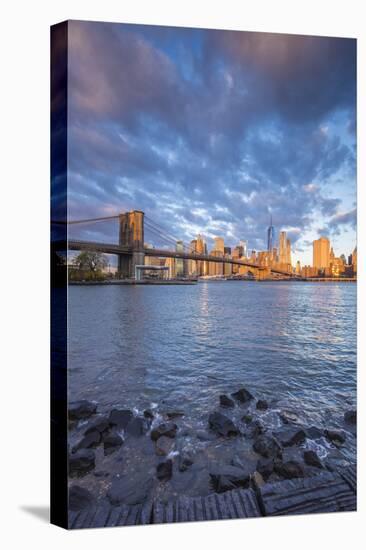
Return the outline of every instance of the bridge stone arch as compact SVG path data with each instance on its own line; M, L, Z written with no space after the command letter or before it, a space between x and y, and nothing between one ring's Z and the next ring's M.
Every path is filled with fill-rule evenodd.
M119 245L131 249L131 254L120 254L118 258L118 270L122 278L135 277L135 269L136 265L144 265L145 254L144 249L144 212L137 210L119 214Z

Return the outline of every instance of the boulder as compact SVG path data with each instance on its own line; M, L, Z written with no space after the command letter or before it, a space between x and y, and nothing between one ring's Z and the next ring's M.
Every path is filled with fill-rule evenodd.
M166 436L162 436L157 439L155 446L155 450L157 455L161 456L165 456L169 454L169 452L173 449L174 445L174 439L171 438Z
M164 413L167 419L169 420L181 417L183 417L185 413L182 411L176 410L172 410Z
M256 420L255 420L248 425L248 430L246 434L248 438L256 438L264 433L265 430L263 426L260 421Z
M104 446L104 455L106 456L113 453L115 451L123 444L123 440L121 436L115 433L112 433L107 435L103 438Z
M196 437L201 441L212 441L216 439L216 437L214 434L206 432L207 431L202 430L198 430L196 433Z
M285 479L301 478L305 475L303 467L301 464L295 461L289 461L285 462L279 461L275 461L274 466L274 471L281 477Z
M143 418L139 417L133 417L129 422L126 427L126 432L130 435L137 437L142 435L144 434L146 430L146 426L145 421Z
M357 411L355 410L349 410L344 413L344 421L349 424L355 425L357 422Z
M256 404L256 409L261 410L267 410L268 408L268 402L265 400L258 400Z
M94 403L87 400L80 400L69 403L68 411L68 415L70 420L76 420L85 419L96 413L97 409L97 404Z
M76 477L85 475L95 467L95 454L93 450L89 449L81 449L74 454L69 456L69 477Z
M224 394L219 396L220 404L220 406L225 407L233 408L235 405L234 401Z
M308 450L304 451L304 461L307 465L322 469L323 468L323 464L322 462L315 451L311 450Z
M253 446L253 450L265 458L282 458L282 450L280 445L277 440L270 436L262 435L255 440Z
M346 438L345 434L339 431L333 430L326 430L328 429L324 430L324 434L327 439L336 446L340 446L345 442Z
M86 489L77 485L72 485L69 489L69 493L68 506L69 510L74 511L79 511L89 507L93 504L94 500L92 493Z
M154 415L151 409L147 409L143 411L143 414L146 419L151 420L154 418Z
M96 420L85 430L84 434L86 435L90 433L95 431L101 433L108 431L110 427L109 420L107 417L100 417L100 418Z
M115 426L119 429L125 429L127 425L133 417L133 413L131 410L125 409L121 410L117 409L113 409L110 413L109 417L109 421L110 425Z
M172 475L172 469L173 465L172 460L169 459L164 462L160 463L157 467L157 478L161 481L167 481L171 479Z
M324 430L315 426L311 426L305 429L306 437L309 439L314 439L312 440L319 439L324 435Z
M260 458L257 463L256 470L262 477L265 481L267 481L269 477L270 477L274 470L274 460L271 458Z
M298 417L296 413L292 411L288 410L282 410L279 415L282 421L286 424L293 423L297 423L298 421Z
M247 389L243 388L242 388L238 390L238 391L231 394L233 398L243 403L245 403L255 398L253 396Z
M107 493L107 496L111 504L117 506L123 504L133 505L140 504L146 501L150 495L154 481L147 475L142 474L135 477L127 476L113 478L111 486Z
M283 430L278 431L273 434L283 447L288 447L301 444L305 441L306 435L305 431L301 429L294 427L290 427Z
M253 416L249 414L244 415L241 419L242 421L243 422L247 424L250 424L253 420Z
M74 453L81 449L95 448L96 447L101 443L101 435L100 433L96 431L91 431L93 432L90 432L86 435L73 447L72 452Z
M215 471L210 472L211 483L213 488L215 492L220 493L237 488L249 488L250 476L245 470L234 466L228 465L218 467Z
M209 426L213 431L221 435L226 436L235 436L239 434L239 430L234 424L231 419L222 414L218 412L214 412L210 414L208 421Z
M178 468L180 472L183 472L187 470L194 462L191 454L186 452L183 452L179 457L179 463Z
M265 484L265 481L262 475L257 471L255 471L250 477L250 481L255 490L261 487Z
M178 428L176 424L172 422L166 422L168 423L163 423L158 426L151 431L151 438L153 441L157 441L160 437L165 436L170 438L174 438L176 436L177 428Z

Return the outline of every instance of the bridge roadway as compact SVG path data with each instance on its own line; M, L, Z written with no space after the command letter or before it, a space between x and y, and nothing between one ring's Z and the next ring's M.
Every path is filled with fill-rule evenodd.
M209 255L197 254L193 252L184 252L165 249L149 248L145 247L143 251L147 256L173 258L200 261L204 261L220 263L226 263L255 269L262 271L269 269L273 273L298 278L295 274L277 269L272 267L268 267L253 263L243 260ZM70 250L87 250L110 254L114 254L118 255L122 254L129 255L134 252L131 248L117 244L77 240L69 240L66 248Z

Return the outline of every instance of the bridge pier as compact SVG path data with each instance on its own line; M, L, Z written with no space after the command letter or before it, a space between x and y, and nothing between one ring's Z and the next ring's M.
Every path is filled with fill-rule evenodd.
M120 246L125 246L131 249L133 253L127 254L120 254L118 258L118 271L121 278L135 278L135 265L144 265L145 256L144 247L144 212L136 210L133 211L120 214L119 219L119 242Z

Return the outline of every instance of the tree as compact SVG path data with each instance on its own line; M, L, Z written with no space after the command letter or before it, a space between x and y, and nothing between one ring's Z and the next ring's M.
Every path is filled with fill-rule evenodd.
M82 251L72 261L75 266L80 270L89 271L93 273L100 271L107 266L108 262L106 258L103 254L98 252Z

